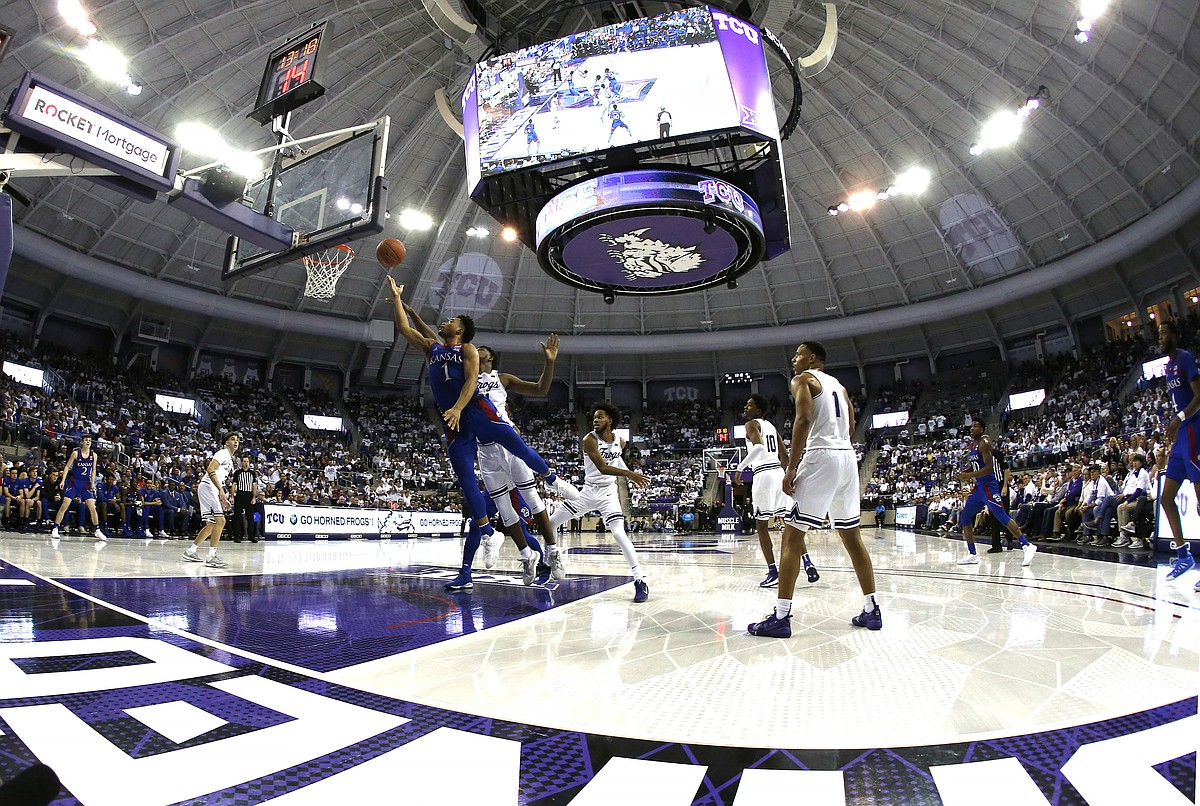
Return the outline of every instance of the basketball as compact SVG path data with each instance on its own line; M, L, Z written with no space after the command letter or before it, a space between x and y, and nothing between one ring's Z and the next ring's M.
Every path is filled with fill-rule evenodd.
M393 238L387 238L380 243L377 248L376 253L377 260L383 265L390 268L398 265L402 263L406 254L406 250L404 245L400 240Z

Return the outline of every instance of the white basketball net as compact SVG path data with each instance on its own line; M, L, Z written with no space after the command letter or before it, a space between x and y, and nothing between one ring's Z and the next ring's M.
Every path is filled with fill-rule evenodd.
M308 277L303 296L324 300L331 299L335 294L337 282L355 257L355 251L348 246L342 244L302 257Z

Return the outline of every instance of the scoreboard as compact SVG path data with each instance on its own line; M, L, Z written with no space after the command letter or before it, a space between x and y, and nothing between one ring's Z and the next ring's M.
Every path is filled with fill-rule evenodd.
M248 116L264 124L325 94L325 53L327 49L322 47L324 40L333 34L330 23L325 21L273 51L268 61L260 86L254 110Z
M716 444L721 445L727 445L731 443L732 440L730 428L722 426L717 428L715 434L716 440Z

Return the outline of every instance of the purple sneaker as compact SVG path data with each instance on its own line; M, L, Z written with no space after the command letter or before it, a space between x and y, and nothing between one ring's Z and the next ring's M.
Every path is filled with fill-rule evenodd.
M761 588L768 588L777 586L779 578L778 572L776 568L769 568L765 578L759 584Z
M818 571L811 561L806 559L804 562L804 568L809 583L816 583L820 578Z
M882 626L882 620L881 611L877 603L874 610L870 612L864 611L857 616L853 617L851 622L854 626L867 628L869 630L880 630Z
M773 611L762 622L749 624L747 628L749 634L761 637L791 638L791 618L790 614L782 619L777 618Z

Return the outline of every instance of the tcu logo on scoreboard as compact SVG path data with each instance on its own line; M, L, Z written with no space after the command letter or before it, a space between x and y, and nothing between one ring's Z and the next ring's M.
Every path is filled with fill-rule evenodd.
M460 105L465 109L467 99L475 92L476 86L476 73L473 71L465 87L461 96Z
M712 14L713 18L716 23L718 28L722 30L728 30L741 35L755 45L759 45L759 33L758 29L748 23L713 9Z
M717 200L741 212L745 212L745 205L741 192L729 184L720 180L711 179L698 182L698 188L703 194L703 201L707 204L712 204Z

